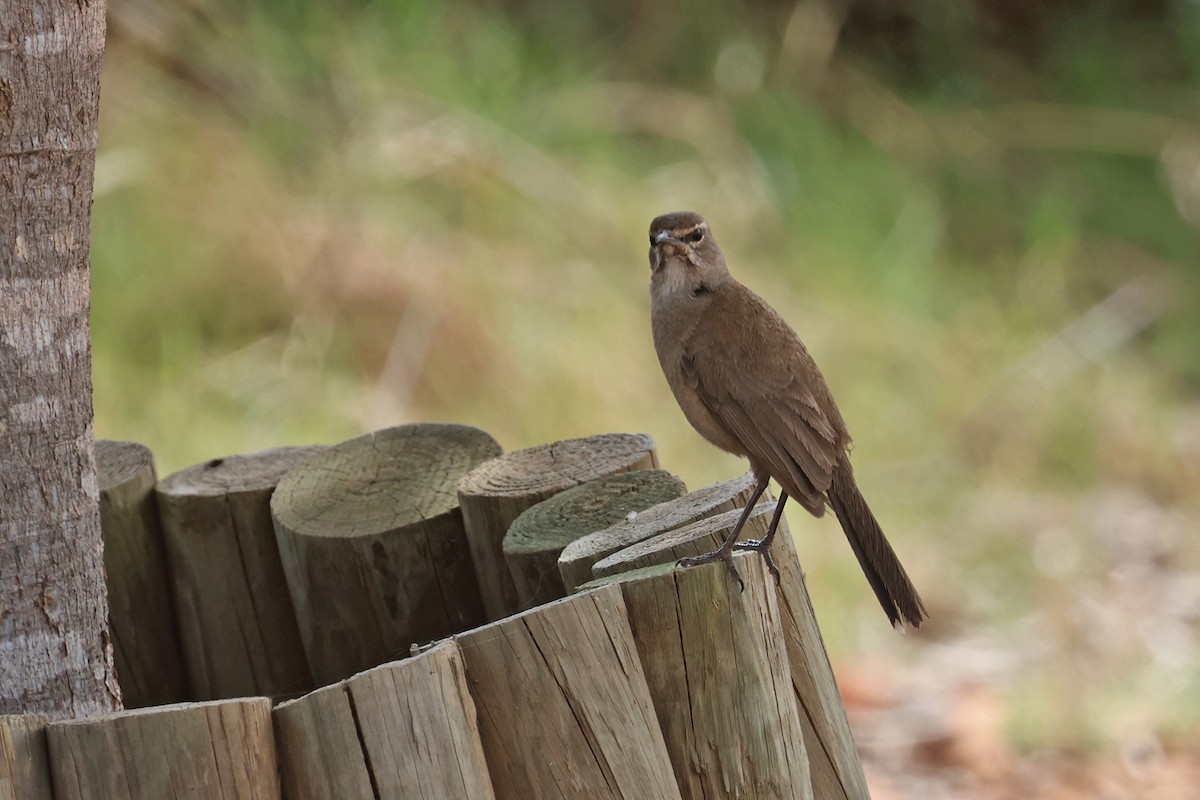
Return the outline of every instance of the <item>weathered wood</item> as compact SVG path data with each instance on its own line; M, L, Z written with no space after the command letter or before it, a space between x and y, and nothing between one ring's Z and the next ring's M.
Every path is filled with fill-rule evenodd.
M489 619L498 619L520 609L520 599L503 555L502 542L512 522L526 509L560 492L588 481L620 473L658 467L653 440L647 435L614 433L556 442L510 453L480 465L463 478L458 487L465 527L485 609Z
M101 520L110 619L117 674L126 708L168 704L191 699L179 644L167 561L155 494L156 477L151 451L139 443L99 439L96 444Z
M826 650L814 614L794 544L784 518L773 546L773 554L780 571L778 603L783 634L786 642L793 687L803 718L804 740L815 797L836 800L870 800L867 785ZM626 580L625 569L652 571L656 565L671 565L679 558L713 550L727 535L740 512L730 512L629 547L595 564L594 571L599 578L590 585ZM744 530L743 539L764 535L775 501L768 498L761 501Z
M356 712L360 736L370 764L379 800L400 800L417 797L489 800L495 797L480 736L475 704L468 689L463 656L458 644L448 640L408 660L378 667L351 678L346 684Z
M540 607L456 637L462 649L472 696L477 706L481 736L496 796L502 800L528 800L532 798L678 798L679 793L633 640L620 589L612 585Z
M171 572L180 639L193 696L203 700L254 695L281 697L302 693L313 685L278 551L269 508L271 493L286 472L321 450L317 447L285 447L205 462L168 476L157 485L157 498Z
M558 566L566 591L573 592L580 585L592 579L592 567L605 557L632 545L726 511L743 508L751 496L755 483L753 475L748 473L736 479L707 486L678 498L658 504L612 526L571 542L563 550L558 561Z
M265 698L245 698L236 700L155 707L51 724L47 730L50 764L56 800L163 800L272 800L280 797L269 701Z
M461 477L480 463L501 453L499 445L486 432L465 425L423 424L393 427L330 447L281 480L271 503L281 555L308 658L317 680L324 685L407 654L411 644L435 639L482 624L483 612L455 491Z
M799 710L793 693L785 643L779 633L780 622L773 577L767 572L760 556L736 558L747 588L743 591L727 577L725 564L718 563L620 583L636 644L683 798L743 797L809 800L813 798Z
M867 784L829 658L815 615L793 539L786 527L786 522L781 520L781 528L772 549L780 572L778 588L782 627L787 645L794 689L804 717L805 746L808 750L814 790L818 798L836 800L871 800Z
M53 800L45 731L48 719L45 715L0 715L0 800Z
M338 682L277 706L273 713L282 796L286 800L375 800L369 768L360 742L354 714L344 682Z
M503 540L503 551L523 610L567 595L558 567L559 555L567 545L579 538L601 530L657 504L680 497L687 491L684 482L662 468L622 473L591 481L564 491L527 509L514 520Z
M413 658L386 664L277 707L274 712L283 793L286 800L402 800L407 797L488 799L494 798L475 718L475 708L467 688L461 653L457 645L448 640Z
M735 509L684 526L630 546L598 561L593 567L593 575L598 578L614 575L643 567L673 562L683 557L701 554L712 550L729 535L744 509ZM772 498L764 497L755 507L742 530L741 538L753 538L765 535L776 503Z

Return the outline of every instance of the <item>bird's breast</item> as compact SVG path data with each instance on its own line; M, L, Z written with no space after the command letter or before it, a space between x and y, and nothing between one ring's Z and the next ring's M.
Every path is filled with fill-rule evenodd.
M674 317L661 308L656 306L652 321L656 352L665 376L675 398L688 421L706 440L725 451L744 456L747 451L710 412L698 389L694 379L686 374L683 365L688 342L693 334L698 320L696 316L688 318Z

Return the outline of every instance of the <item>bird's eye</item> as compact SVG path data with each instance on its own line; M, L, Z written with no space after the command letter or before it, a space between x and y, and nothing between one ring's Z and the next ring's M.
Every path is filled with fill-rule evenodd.
M704 235L703 230L698 228L687 235L686 240L692 243L698 243L702 240Z
M651 247L653 247L656 243L655 236L652 232L649 236L649 242Z

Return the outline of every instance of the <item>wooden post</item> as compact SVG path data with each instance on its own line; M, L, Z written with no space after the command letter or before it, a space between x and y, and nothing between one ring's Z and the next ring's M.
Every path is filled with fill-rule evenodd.
M814 794L818 798L836 800L869 800L869 791L836 682L811 604L803 574L785 518L781 522L772 552L780 571L778 588L781 625L787 649L794 692L802 715L804 739ZM656 565L670 565L679 558L712 550L725 538L738 512L730 512L637 544L596 564L595 573L616 581L625 580L624 569L653 571ZM745 530L745 538L764 534L775 501L768 499L760 502Z
M458 487L464 522L487 616L494 621L520 609L520 599L503 555L502 542L512 522L526 509L564 490L591 480L619 473L658 467L653 440L647 435L614 433L557 442L511 453L483 464L464 477Z
M676 529L630 546L598 561L593 568L594 577L600 578L614 575L644 567L673 562L683 557L701 554L712 550L728 536L742 513L743 509L735 509ZM755 506L741 533L741 538L753 538L765 535L776 502L767 496Z
M574 592L576 588L592 579L592 568L598 561L624 548L667 532L724 512L745 507L754 488L755 478L748 473L740 478L707 486L676 499L666 501L640 512L635 516L572 542L563 549L558 562L558 566L567 592Z
M155 707L51 724L47 729L50 763L56 800L163 800L272 800L280 797L269 701L265 698L245 698L237 700Z
M104 557L108 591L110 623L114 644L116 670L126 709L191 700L179 645L167 561L154 490L156 481L153 458L149 448L133 442L98 440L96 444L101 526L104 542Z
M157 496L171 570L180 637L193 695L204 700L253 695L286 696L298 694L312 687L312 679L289 596L269 512L269 499L277 482L288 470L321 450L316 447L287 447L208 461L169 476L158 483Z
M760 557L737 556L738 568L746 582L745 592L727 577L725 564L718 563L620 583L635 640L683 798L745 797L809 800L813 798L800 716L792 690L785 642L779 634L780 621L773 581Z
M460 478L476 465L499 454L501 448L489 434L466 425L422 424L394 427L332 446L281 480L271 503L279 546L308 659L317 680L324 685L407 654L412 643L425 642L482 624L483 612L455 491Z
M679 798L679 793L633 639L619 587L608 586L525 612L456 637L462 648L470 689L476 703L482 740L497 799L513 800L548 797L620 798L630 800Z
M280 769L285 800L401 800L409 797L490 799L494 797L477 727L475 707L468 693L461 653L457 645L447 640L412 659L386 664L277 707L274 713L278 740Z
M45 715L0 715L0 800L53 800L45 731L48 719Z
M773 548L774 556L781 574L778 587L782 625L790 662L794 688L805 719L805 743L809 752L814 791L817 797L835 800L871 800L868 787L833 671L816 618L792 536L783 520Z
M564 491L527 509L514 520L503 540L503 551L523 610L563 597L568 593L556 565L563 548L579 538L606 528L652 506L682 496L687 489L680 479L665 470L654 469L622 473L586 483Z
M364 754L354 713L344 682L338 682L277 706L273 712L283 800L375 800L370 767Z

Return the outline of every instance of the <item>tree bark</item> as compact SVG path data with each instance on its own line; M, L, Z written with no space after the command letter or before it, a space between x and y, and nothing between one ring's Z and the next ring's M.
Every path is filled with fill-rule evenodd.
M89 227L106 4L103 0L0 0L0 377L0 610L0 712L42 712L55 719L110 711L120 705L108 627L92 423L89 326Z

